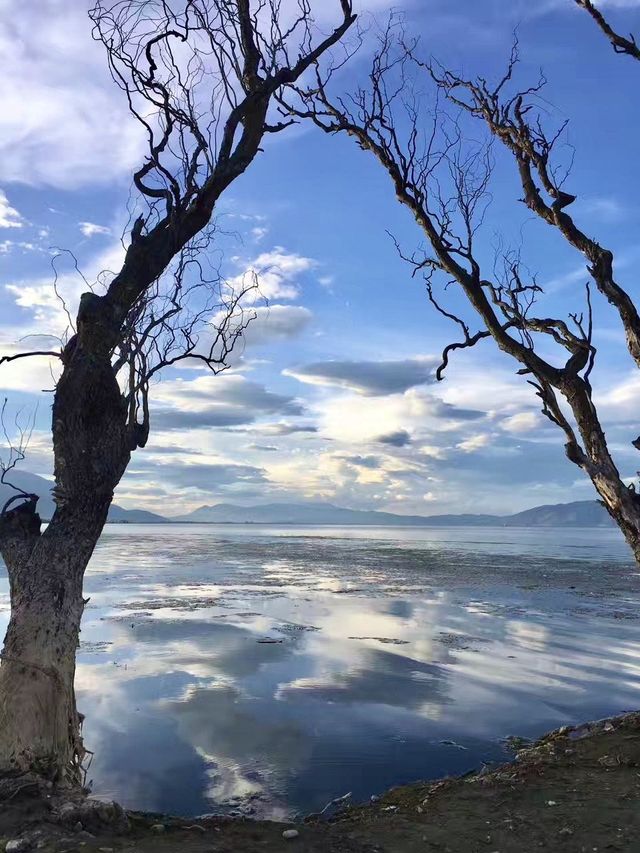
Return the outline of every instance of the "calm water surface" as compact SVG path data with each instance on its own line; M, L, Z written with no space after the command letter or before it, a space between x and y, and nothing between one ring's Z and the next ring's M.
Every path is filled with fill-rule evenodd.
M86 715L85 742L95 754L89 774L96 794L115 798L129 807L194 815L214 811L278 817L310 813L350 790L359 801L392 785L461 771L508 757L501 739L513 734L532 736L554 726L640 707L640 578L617 531L566 530L359 528L174 525L152 526L122 525L107 528L91 564L85 587L91 600L85 612L77 678L78 704ZM8 617L7 582L3 571L0 580L2 629Z

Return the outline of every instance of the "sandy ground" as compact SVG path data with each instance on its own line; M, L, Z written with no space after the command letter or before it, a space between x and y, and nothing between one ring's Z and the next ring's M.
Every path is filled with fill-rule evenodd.
M123 812L117 805L92 807L52 795L44 799L23 792L0 806L0 835L8 850L83 851L156 853L274 853L287 850L293 853L408 853L430 851L445 853L520 853L541 850L592 853L608 851L640 851L640 712L574 728L564 727L521 749L512 763L451 779L394 788L372 804L347 808L328 820L312 818L295 825L232 819L184 820L165 816Z

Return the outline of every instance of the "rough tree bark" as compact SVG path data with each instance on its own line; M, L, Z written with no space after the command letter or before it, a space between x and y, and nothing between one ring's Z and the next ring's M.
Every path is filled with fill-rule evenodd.
M614 51L617 53L627 55L637 60L640 60L640 49L634 36L630 35L626 37L614 30L614 29L601 11L594 5L593 0L575 0L578 6L586 10L591 16L597 25L610 42Z
M0 518L0 546L9 574L12 610L0 667L0 758L3 771L34 771L51 779L80 783L84 753L74 691L75 658L84 604L82 590L84 573L107 518L114 491L127 466L131 452L127 424L127 409L111 363L109 341L100 312L88 320L83 313L92 298L85 298L78 317L78 332L63 351L64 370L55 390L52 427L55 462L55 514L43 533L34 499L21 504Z
M149 430L149 378L163 367L187 358L197 359L215 371L224 369L228 355L245 324L231 319L245 293L213 298L202 311L202 291L209 286L196 255L220 195L251 165L266 134L282 131L287 124L270 125L266 117L274 94L300 77L312 63L340 40L355 20L349 0L335 0L340 20L334 30L314 44L310 5L303 0L292 20L279 20L279 4L272 4L268 15L263 5L245 0L186 0L179 11L164 0L151 0L135 13L142 35L131 28L132 0L116 0L106 7L99 1L92 12L98 38L106 46L114 79L125 91L132 111L149 135L147 162L134 176L135 185L148 206L134 224L123 266L101 296L89 291L81 297L74 334L59 354L63 369L55 391L52 422L56 510L43 532L34 495L0 513L0 549L10 580L11 614L0 666L0 774L35 774L59 783L80 784L85 754L74 693L75 658L83 609L83 575L104 526L113 495L134 450L145 445ZM199 101L187 87L214 79L213 115L200 115ZM181 326L176 324L189 293L198 289L198 307ZM178 259L174 285L165 291L159 283L174 259ZM215 335L203 351L199 333L215 322ZM189 74L181 76L175 55L189 63ZM182 42L181 52L164 48L171 38ZM14 358L53 353L25 353L0 359L0 363ZM192 37L195 45L186 59L184 47ZM145 12L153 27L145 30ZM157 122L148 117L155 110Z

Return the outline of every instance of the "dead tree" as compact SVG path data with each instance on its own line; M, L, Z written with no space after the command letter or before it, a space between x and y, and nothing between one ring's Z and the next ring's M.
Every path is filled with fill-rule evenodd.
M575 0L576 4L585 10L593 19L603 34L607 37L616 53L624 54L640 61L640 49L633 34L626 37L615 31L605 16L594 4L592 0Z
M634 488L623 481L610 449L593 398L590 378L594 367L592 292L594 285L617 312L632 360L640 367L640 318L633 300L615 277L613 253L584 231L568 211L577 197L566 189L568 174L556 152L565 125L550 133L545 127L546 114L539 107L544 78L525 90L512 90L518 56L516 43L504 77L492 86L484 78L468 79L418 57L417 41L408 39L399 20L393 17L383 32L365 83L349 95L333 94L335 74L317 68L313 86L295 88L296 101L287 98L280 104L284 114L310 120L329 134L345 132L376 159L390 177L398 201L410 211L431 249L408 256L414 272L425 277L427 295L435 309L459 327L460 339L445 348L437 376L440 380L454 350L470 348L489 338L518 364L518 373L535 388L544 415L563 432L567 458L585 472L640 563L640 502ZM584 257L589 278L581 309L564 318L536 314L543 290L521 261L521 250L500 250L488 266L477 236L489 203L494 149L498 144L516 167L525 205ZM481 121L489 133L478 143L475 122ZM586 0L581 5L594 12ZM640 450L640 438L633 443Z
M54 516L43 532L33 496L10 503L0 518L0 549L10 575L11 615L0 666L0 770L16 774L33 772L59 782L79 783L84 752L74 694L75 657L83 608L82 586L84 572L101 532L116 488L135 450L145 446L150 426L148 398L150 380L162 368L189 358L216 372L225 368L229 354L251 315L245 311L247 289L234 293L208 266L206 250L212 235L212 219L219 197L250 166L266 136L285 130L287 123L270 118L271 101L341 40L355 19L350 0L335 0L336 27L327 34L314 31L311 0L284 5L278 0L99 0L90 13L96 39L105 46L113 81L122 88L133 116L143 125L148 144L145 161L132 177L138 200L122 266L114 275L105 275L81 297L72 332L59 352L14 354L3 361L41 354L60 358L61 371L53 401L52 432L55 461Z

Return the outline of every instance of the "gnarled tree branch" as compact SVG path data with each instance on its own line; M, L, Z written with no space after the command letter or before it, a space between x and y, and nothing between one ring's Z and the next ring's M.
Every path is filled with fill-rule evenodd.
M544 79L534 86L510 96L505 94L506 86L513 76L518 60L517 44L515 44L506 74L493 89L484 79L470 80L434 65L416 60L419 67L426 69L437 86L455 106L484 121L491 134L503 143L512 154L517 166L524 195L523 200L527 207L548 224L554 227L570 245L582 253L588 263L587 269L598 289L617 311L624 329L628 350L636 363L640 368L640 315L629 294L614 278L614 254L583 231L567 211L568 207L575 202L576 197L565 190L552 165L552 154L565 124L551 135L545 132L541 118L529 98L538 94L544 85Z
M575 0L578 6L584 9L590 15L604 35L607 37L616 53L627 55L637 60L640 60L640 49L633 34L625 37L614 30L603 14L594 4L591 0Z
M637 497L624 483L614 461L592 397L590 379L595 357L591 296L587 287L586 312L572 312L568 318L534 315L533 310L542 289L512 250L502 254L489 275L475 241L488 205L492 165L490 145L465 138L460 116L483 119L491 138L501 142L516 162L526 205L588 259L588 270L598 289L618 311L632 357L640 367L640 316L628 293L613 278L613 254L583 232L565 210L576 198L563 188L564 177L552 163L553 150L563 129L547 135L532 103L545 81L509 96L508 92L518 59L516 43L505 73L493 87L484 79L471 80L416 57L416 41L407 43L401 24L394 16L379 36L379 44L365 84L345 96L331 94L332 75L317 68L313 86L295 86L295 96L281 105L288 115L310 120L329 134L345 132L376 159L389 176L398 201L411 212L432 253L410 255L413 272L424 275L429 299L438 312L457 325L464 339L445 348L437 378L441 378L452 351L472 347L488 337L519 365L518 374L528 376L541 401L543 414L564 432L566 457L585 471L640 560L640 507ZM458 310L443 307L442 296L434 296L435 276L444 275L443 295L451 285L480 322L481 330L471 335L470 322ZM424 104L423 71L436 89L431 105ZM457 111L448 115L440 105L444 96Z

